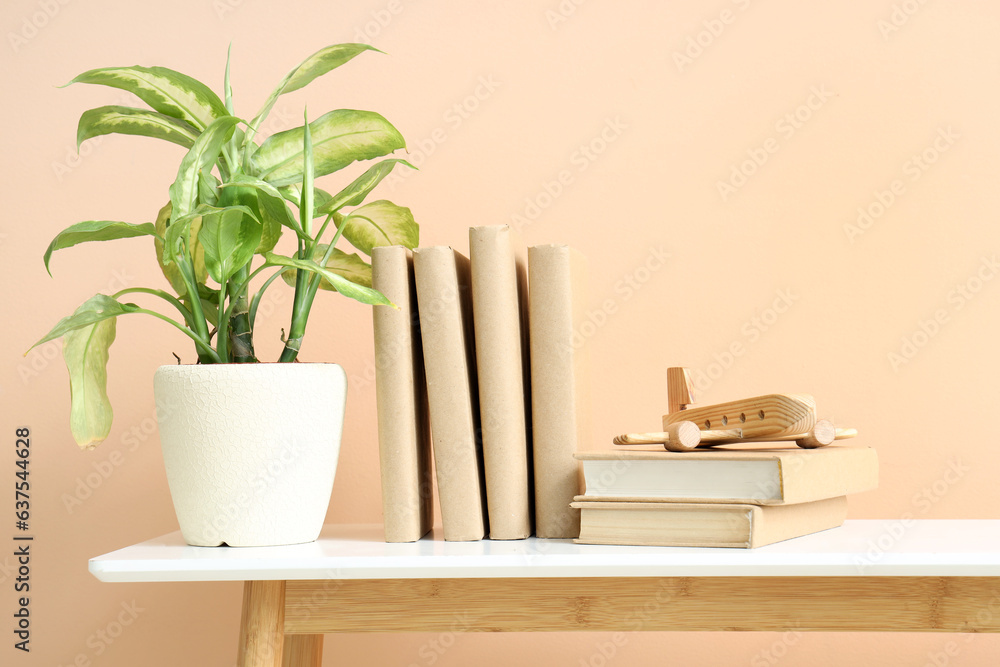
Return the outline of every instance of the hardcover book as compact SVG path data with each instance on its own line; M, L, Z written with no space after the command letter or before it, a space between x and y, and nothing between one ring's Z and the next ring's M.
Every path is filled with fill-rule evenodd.
M794 504L876 489L878 482L878 459L875 450L869 447L835 445L816 449L761 449L739 450L710 449L682 452L621 450L579 453L575 456L583 462L586 500L669 500L674 501L748 503L760 505Z
M615 502L593 501L574 502L573 506L582 511L581 530L577 543L652 546L753 548L841 526L847 517L847 497L838 497L797 504L764 506L750 504L650 502Z
M487 528L484 470L480 437L479 405L470 288L470 266L467 258L448 246L417 248L413 251L420 324L425 366L434 458L445 541L466 541L483 539Z
M414 542L429 531L433 523L431 456L427 401L411 251L401 246L374 247L372 254L372 285L398 306L399 310L386 307L373 307L377 413L385 539L389 542Z
M474 227L470 229L470 252L473 313L489 525L491 539L524 539L532 533L530 405L527 328L527 272L525 252L518 236L508 225Z
M579 533L579 510L569 506L580 487L579 465L573 454L589 444L591 437L587 345L582 333L587 305L585 260L580 253L565 245L540 245L529 248L529 326L536 532L538 537L551 538L576 537Z

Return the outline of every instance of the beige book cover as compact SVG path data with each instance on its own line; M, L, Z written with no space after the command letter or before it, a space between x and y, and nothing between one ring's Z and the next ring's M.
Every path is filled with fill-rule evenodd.
M431 457L428 411L411 251L401 246L374 247L372 254L373 286L400 308L373 307L377 414L385 539L389 542L412 542L418 540L429 531L433 524Z
M841 496L812 502L785 505L765 506L745 504L684 503L664 502L650 503L589 501L572 503L583 512L579 543L648 546L710 547L753 548L837 527L843 524L847 515L847 498Z
M503 540L527 538L532 533L531 479L530 403L527 328L527 266L526 253L517 233L507 225L470 227L470 257L476 354L490 538Z
M447 246L417 248L413 252L420 325L425 367L434 457L445 541L466 541L483 539L487 529L484 474L480 436L479 410L470 287L469 259Z
M799 503L862 492L877 488L879 465L876 451L869 447L850 445L833 445L816 449L788 448L758 448L742 450L708 449L685 452L625 449L577 453L576 458L583 461L586 499L713 502L770 505Z
M583 325L587 306L585 258L567 245L541 245L529 248L529 326L536 533L538 537L559 538L576 537L579 533L579 510L570 506L580 487L579 465L573 453L587 447L591 438L587 342Z

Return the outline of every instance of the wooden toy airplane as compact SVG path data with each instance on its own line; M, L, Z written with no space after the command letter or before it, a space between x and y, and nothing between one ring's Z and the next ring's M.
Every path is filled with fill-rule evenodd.
M817 419L815 401L812 396L804 394L770 394L718 404L694 407L692 398L693 392L688 368L668 368L668 393L669 413L662 416L663 432L625 434L615 437L614 445L661 444L669 451L689 451L697 447L708 447L726 444L793 441L801 448L816 448L828 445L836 440L856 437L856 429L836 428L829 420Z

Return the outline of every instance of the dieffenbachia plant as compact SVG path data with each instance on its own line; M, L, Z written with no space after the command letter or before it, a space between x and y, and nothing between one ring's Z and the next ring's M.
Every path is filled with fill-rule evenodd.
M222 99L202 82L163 67L95 68L70 81L115 87L133 93L151 109L109 105L85 111L78 125L78 146L90 138L111 133L138 135L166 140L187 149L155 223L135 224L97 219L76 224L56 235L43 256L47 271L52 252L86 242L151 236L158 262L174 293L150 287L129 287L111 295L97 294L60 322L35 346L63 336L63 352L70 374L72 435L86 450L102 442L110 432L112 413L106 390L106 365L118 317L139 312L158 317L193 339L199 363L256 363L253 338L255 317L263 294L279 276L295 289L291 317L279 362L295 362L317 290L333 290L369 305L393 305L371 286L371 265L358 255L335 247L344 240L366 256L378 245L417 246L418 228L409 209L384 200L362 204L375 187L397 166L412 168L404 159L391 158L378 161L334 195L314 186L314 179L340 170L357 161L373 160L406 148L402 135L383 117L375 112L340 109L256 143L257 133L280 96L299 89L373 47L362 44L340 44L321 49L289 72L249 122L234 115L228 61ZM173 309L167 314L121 300L134 292L156 297ZM290 257L273 252L285 229L295 234L298 250Z

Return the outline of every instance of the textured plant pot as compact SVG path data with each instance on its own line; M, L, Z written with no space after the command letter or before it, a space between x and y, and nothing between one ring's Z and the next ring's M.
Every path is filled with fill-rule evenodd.
M167 477L180 528L186 543L197 546L267 546L311 542L318 537L326 516L338 460L346 399L346 374L340 365L313 363L262 363L252 364L179 365L161 366L153 376L160 436Z

